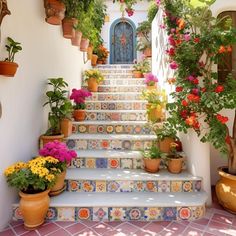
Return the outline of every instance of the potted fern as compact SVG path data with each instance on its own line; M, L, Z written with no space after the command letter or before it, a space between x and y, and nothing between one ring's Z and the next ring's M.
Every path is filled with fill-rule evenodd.
M14 77L15 74L17 70L18 66L18 64L14 62L15 56L16 53L22 50L22 47L21 47L19 42L14 41L12 38L8 37L7 39L7 43L5 46L8 53L8 57L3 61L0 61L0 75L3 75L9 77Z

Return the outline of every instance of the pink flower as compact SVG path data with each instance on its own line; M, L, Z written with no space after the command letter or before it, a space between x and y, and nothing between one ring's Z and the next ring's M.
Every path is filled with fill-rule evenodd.
M173 60L170 64L170 68L174 70L176 70L178 68L178 64L174 61Z
M185 34L184 37L185 42L186 41L190 41L191 37L190 34Z
M172 46L176 46L175 40L174 39L172 35L170 35L168 39L169 44Z
M88 97L92 96L91 92L88 91L84 89L78 89L80 90L74 89L72 89L72 93L70 97L71 100L74 100L74 103L77 104L81 104L85 103L85 98Z
M158 78L154 75L151 73L149 73L145 75L145 79L146 78L144 82L146 85L151 86L155 85L156 82L158 82Z
M190 77L189 75L187 79L190 81L192 81L196 78L194 76L190 75Z

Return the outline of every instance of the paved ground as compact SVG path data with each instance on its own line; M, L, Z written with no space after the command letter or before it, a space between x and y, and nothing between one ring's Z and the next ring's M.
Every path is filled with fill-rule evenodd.
M109 223L89 222L78 223L72 222L50 222L46 223L36 231L26 231L23 226L23 222L11 222L7 228L4 231L0 232L0 236L16 236L20 235L29 236L99 236L103 235L106 236L170 236L199 236L201 235L206 236L217 235L221 236L228 235L236 235L236 215L233 215L223 210L218 204L215 196L213 196L213 204L211 208L208 208L205 218L191 222L187 221L175 222L113 222Z

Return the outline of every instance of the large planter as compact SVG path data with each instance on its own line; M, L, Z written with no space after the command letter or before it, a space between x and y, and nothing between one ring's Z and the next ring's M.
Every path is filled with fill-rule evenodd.
M143 52L146 57L152 57L152 52L151 48L146 48Z
M143 76L143 75L141 71L137 71L135 70L132 72L132 76L135 78L142 78Z
M158 172L160 165L161 160L160 158L154 159L152 159L144 158L144 167L147 172L154 173Z
M28 194L21 192L19 192L20 198L21 196L19 208L21 212L22 216L24 220L24 225L26 229L28 229L32 230L38 227L43 224L49 207L50 199L48 195L49 191L50 190L46 190L46 191L40 193L34 194Z
M56 140L62 142L64 137L64 135L62 134L58 135L50 135L52 136L45 135L41 135L40 138L40 148L42 148L46 143L55 141Z
M62 22L63 36L66 38L70 39L75 37L75 31L74 27L75 27L78 21L77 19L73 18L64 18Z
M175 140L173 138L169 137L165 137L164 139L159 141L159 147L161 151L165 153L169 153L171 149L170 148L171 143L175 142Z
M63 134L65 138L71 135L72 133L72 127L73 125L71 120L69 119L62 119L60 122L61 133Z
M0 61L0 75L6 76L9 77L14 77L18 67L18 64L13 62L4 61Z
M57 175L56 182L55 184L51 189L49 193L50 196L56 196L58 195L65 190L65 182L66 170Z
M84 121L86 117L86 113L85 110L74 110L73 115L73 116L76 122L77 121Z
M217 169L220 176L220 180L217 183L215 188L217 197L220 204L228 211L234 214L236 214L236 176L228 173L228 168L226 167L221 167Z
M88 82L88 90L91 92L97 92L98 90L98 84L96 78L89 78L87 84Z
M75 32L75 36L72 38L71 39L71 43L74 47L75 46L79 47L81 42L82 36L82 32L76 30Z
M173 158L169 156L168 159L168 165L167 167L169 172L174 174L178 174L182 172L183 162L184 158L182 157L175 157L177 158L173 157Z
M44 4L46 16L46 22L53 25L61 25L62 21L63 20L65 16L65 11L66 9L65 4L58 0L44 0Z
M95 54L93 54L91 60L91 64L92 66L96 66L97 64L98 56Z
M89 46L89 39L85 38L82 38L81 40L80 47L80 51L85 52L87 52L87 50Z
M147 108L148 120L153 122L160 121L162 118L162 109L161 109L157 107L152 107L152 104L147 104L146 107Z

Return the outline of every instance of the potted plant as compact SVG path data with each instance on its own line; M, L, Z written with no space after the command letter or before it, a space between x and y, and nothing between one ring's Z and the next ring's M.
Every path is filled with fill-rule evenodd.
M65 190L65 186L64 179L65 181L66 171L67 166L71 161L73 157L74 159L77 155L75 151L71 150L68 149L65 143L55 141L47 143L43 147L43 148L39 150L39 154L42 156L46 157L50 156L58 160L58 162L53 165L56 169L60 171L56 176L56 180L55 184L50 190L49 194L50 196L54 196L58 195Z
M21 198L19 207L24 220L24 225L26 229L34 229L39 226L42 225L46 216L49 206L50 199L48 195L50 188L54 186L56 179L56 175L61 171L54 166L59 162L57 159L47 156L49 157L37 157L27 163L19 162L15 164L10 166L5 170L4 174L6 177L9 186L16 187L20 191L19 194Z
M92 94L88 91L84 89L78 89L80 90L74 89L73 88L71 95L70 94L70 99L74 101L74 105L73 107L74 109L73 116L76 122L77 121L81 121L85 120L86 115L85 111L86 107L85 100L86 98L91 96Z
M142 72L141 71L142 69L141 64L136 62L133 66L133 69L132 74L134 78L142 78L143 76Z
M133 77L136 78L142 78L143 76L151 71L151 68L150 61L146 58L142 60L137 63L136 62L133 66L134 69L132 73L133 73Z
M156 89L156 85L158 81L157 77L151 73L147 73L145 76L145 80L144 82L146 85L148 90Z
M151 147L147 149L141 151L142 153L143 158L144 162L144 167L147 172L154 173L158 172L160 166L162 155L162 154L161 150L160 150L155 142L153 142Z
M235 91L236 85L236 81L232 74L225 75L221 79L215 71L214 65L230 61L228 56L232 53L232 46L236 40L236 30L232 25L232 21L227 17L220 19L214 18L210 10L210 4L214 1L205 2L205 5L197 8L179 1L166 0L163 2L165 10L169 14L165 16L166 28L168 34L169 48L170 68L175 70L176 86L176 90L172 95L174 102L167 106L170 114L168 121L172 128L186 133L190 129L196 132L202 142L209 142L224 155L228 157L228 166L219 168L220 180L216 185L216 193L220 204L226 209L234 213L236 212L236 128L235 114L232 116L233 126L233 130L231 133L227 125L229 118L222 114L222 109L236 109L236 96ZM200 11L205 14L199 14ZM194 30L189 31L190 28Z
M48 142L55 140L61 141L65 137L64 136L61 132L60 122L61 118L65 115L65 111L68 112L69 102L68 97L68 93L67 89L68 85L64 80L63 78L52 78L48 79L48 84L52 89L46 92L47 101L45 102L43 106L49 105L50 110L48 115L48 119L49 127L45 134L41 136L40 137L40 146L42 146Z
M19 42L14 41L12 38L8 37L7 38L7 43L5 46L8 53L8 57L4 60L6 61L0 61L0 75L3 75L9 77L14 77L15 74L18 66L18 64L14 62L15 56L16 53L22 50L22 47L21 47Z
M161 121L163 118L164 113L163 112L164 107L165 109L166 99L165 93L162 90L161 92L157 90L143 90L142 93L141 98L147 101L148 102L146 106L148 118L148 120L154 122Z
M58 0L44 0L44 4L46 16L46 22L53 25L61 25L62 21L63 20L65 16L65 12L66 8L64 3Z
M106 47L105 47L102 45L100 45L97 50L98 61L96 62L99 64L106 64L108 56L109 56L109 52Z
M96 92L98 91L98 87L99 83L103 81L105 79L101 72L99 70L93 69L89 69L91 70L86 70L84 73L84 79L86 83L87 81L88 86L88 90L92 92Z

